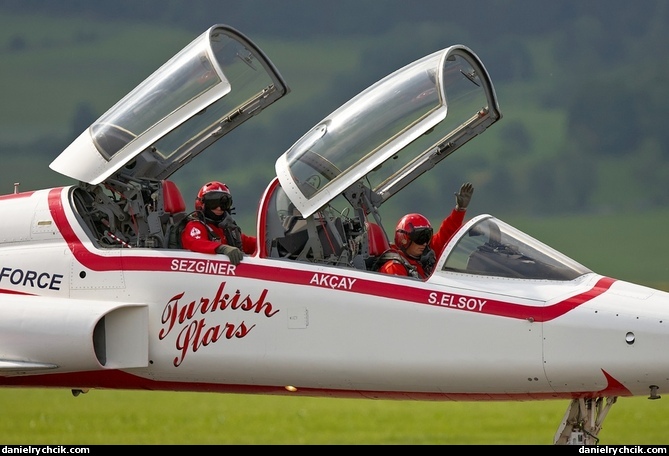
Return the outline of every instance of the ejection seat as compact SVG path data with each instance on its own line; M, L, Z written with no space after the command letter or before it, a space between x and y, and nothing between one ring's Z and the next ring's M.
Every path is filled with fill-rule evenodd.
M174 182L167 180L162 181L163 212L162 221L165 227L164 247L169 248L177 248L180 244L177 238L180 234L177 229L180 223L187 215L185 201L178 187Z
M370 222L365 222L368 241L368 255L365 261L367 270L373 270L376 263L383 253L390 249L390 245L386 235L382 228L377 224Z

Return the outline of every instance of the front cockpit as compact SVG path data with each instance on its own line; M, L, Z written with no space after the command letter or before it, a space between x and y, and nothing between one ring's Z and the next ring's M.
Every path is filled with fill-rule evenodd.
M377 259L391 247L383 227L362 211L358 212L343 198L333 200L321 210L305 218L288 198L276 179L269 188L269 194L263 212L265 216L264 243L261 250L262 256L374 271ZM470 219L449 241L436 264L436 274L461 273L469 275L503 278L560 281L571 281L592 271L572 259L491 215L483 214Z
M312 128L275 162L278 182L269 186L259 216L259 233L264 233L262 250L267 256L309 261L369 269L374 260L389 246L386 229L382 226L379 208L391 197L501 118L495 92L488 74L476 55L466 47L458 45L441 50L416 61L393 73L359 94Z
M311 216L305 218L287 196L287 194L275 179L270 187L270 192L263 210L264 230L265 235L261 253L271 257L314 262L347 267L365 268L364 259L370 256L367 238L367 232L364 220L365 214L356 214L349 203L342 197L331 202Z
M366 205L364 210L369 212L383 204L392 196L501 118L496 96L488 74L476 55L464 46L452 46L420 59L393 73L370 87L349 101L311 129L277 160L275 169L284 191L304 216L309 217L341 194L349 199L358 198L350 204Z

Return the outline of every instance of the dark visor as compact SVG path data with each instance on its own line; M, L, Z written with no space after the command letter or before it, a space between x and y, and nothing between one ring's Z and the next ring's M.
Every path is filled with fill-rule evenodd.
M409 237L411 241L417 244L421 245L428 244L432 238L433 232L432 228L418 228L409 233Z
M211 192L204 195L203 199L205 208L209 210L215 209L219 207L225 211L229 211L232 205L232 198L229 193L221 192Z

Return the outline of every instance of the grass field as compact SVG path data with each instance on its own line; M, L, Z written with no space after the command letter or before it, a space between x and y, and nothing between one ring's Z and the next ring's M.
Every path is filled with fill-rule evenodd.
M345 399L304 398L196 393L95 390L75 398L66 390L28 389L2 389L0 393L0 444L70 444L74 445L115 444L281 444L417 444L527 444L550 445L567 406L566 401L471 403L406 402ZM600 444L669 444L669 400L651 400L637 397L619 399L606 418L600 437Z

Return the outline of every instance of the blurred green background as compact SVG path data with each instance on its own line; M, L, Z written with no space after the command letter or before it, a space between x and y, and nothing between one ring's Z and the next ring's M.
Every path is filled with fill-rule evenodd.
M476 186L469 214L490 213L522 229L600 273L655 286L666 286L669 279L669 243L663 233L669 223L669 99L669 42L664 32L669 24L669 3L661 0L607 0L543 2L516 0L441 1L343 0L325 5L305 0L197 0L190 2L171 0L120 1L109 3L34 0L16 1L0 0L0 178L0 193L11 193L15 182L24 190L74 183L49 169L48 164L101 114L209 26L225 22L253 38L279 68L293 92L219 142L173 176L190 205L202 183L215 179L225 181L233 191L238 221L245 232L254 233L259 199L274 174L274 161L314 125L354 95L392 71L435 50L457 43L466 45L479 54L494 81L504 118L490 129L383 205L381 213L388 231L405 212L422 212L435 223L453 208L453 192L466 180Z
M254 232L258 200L274 173L274 161L308 130L349 98L392 71L424 55L452 44L465 44L481 57L495 84L504 119L383 206L387 229L409 208L438 221L454 206L453 193L464 180L473 182L476 189L469 213L492 213L600 273L669 291L669 243L665 234L669 223L669 70L667 28L669 24L669 2L661 0L605 0L545 2L518 0L415 0L339 0L335 2L248 0L158 0L99 2L28 0L0 0L0 193L10 193L18 182L22 191L73 183L47 168L50 162L96 118L209 26L225 22L254 39L278 67L293 91L284 99L210 149L173 176L189 203L203 183L216 178L232 187L239 222L246 232ZM471 404L437 404L172 393L95 391L75 399L66 390L0 390L0 443L170 443L550 443L567 406L564 402ZM669 410L665 402L623 398L613 408L600 435L605 443L669 443Z
M28 0L0 2L0 149L5 165L0 170L0 191L11 192L16 181L26 190L67 181L45 166L94 120L186 44L216 22L229 24L250 36L270 56L293 90L286 98L221 141L173 176L188 197L209 179L221 179L232 187L240 220L246 230L253 230L258 199L274 173L273 162L308 130L344 102L391 71L429 53L453 44L465 44L480 56L494 81L504 119L491 129L385 205L391 225L409 206L431 218L441 218L453 203L452 194L463 181L472 181L477 189L471 211L492 213L500 217L625 213L644 215L643 211L669 206L669 130L664 126L669 115L669 43L665 33L669 23L669 4L662 0L607 0L540 2L517 0L446 1L342 0L325 5L307 0L197 0L190 2L171 0L96 2Z

